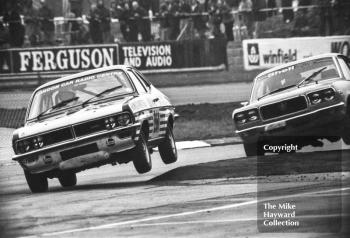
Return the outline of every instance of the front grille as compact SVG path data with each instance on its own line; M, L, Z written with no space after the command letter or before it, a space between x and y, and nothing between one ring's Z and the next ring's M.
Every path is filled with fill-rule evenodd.
M69 128L65 128L63 129L62 129L50 132L43 135L42 135L44 143L44 145L50 145L65 141L73 139L73 137L72 130Z
M301 96L299 97L283 101L265 106L262 106L260 109L261 115L264 120L270 119L278 117L296 112L303 110L307 108L307 103L305 97Z
M76 135L78 137L90 134L96 133L100 131L106 130L104 119L101 119L97 120L91 121L81 124L77 125L73 127Z
M63 161L76 157L89 154L92 153L98 152L98 148L96 143L92 143L94 144L91 144L83 146L68 150L62 151L60 154Z
M55 144L66 141L74 139L73 134L71 128L65 128L54 131L24 139L16 142L16 149L17 153L21 154L29 152Z

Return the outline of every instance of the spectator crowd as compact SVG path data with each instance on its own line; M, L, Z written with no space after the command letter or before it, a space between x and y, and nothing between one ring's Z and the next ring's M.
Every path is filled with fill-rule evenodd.
M68 11L63 18L60 30L68 35L67 40L63 42L62 38L57 37L59 21L54 20L53 10L45 0L40 0L40 7L34 7L32 0L19 0L7 7L5 12L0 13L0 47L22 47L44 45L71 44L92 44L111 43L117 41L135 42L157 40L177 40L189 38L225 38L229 41L235 40L235 25L239 25L239 32L244 25L246 32L246 37L256 37L257 22L262 22L267 18L282 13L285 24L293 21L294 26L293 35L303 35L308 26L309 19L307 7L316 1L310 0L222 0L160 0L160 4L156 12L141 0L111 0L107 6L103 0L93 0L88 13L83 15L74 9ZM319 0L320 6L318 14L321 19L321 29L317 34L325 35L332 34L332 28L335 24L334 16L341 13L347 25L350 19L348 6L343 8L344 0ZM300 8L296 10L295 1ZM116 37L119 33L120 37Z

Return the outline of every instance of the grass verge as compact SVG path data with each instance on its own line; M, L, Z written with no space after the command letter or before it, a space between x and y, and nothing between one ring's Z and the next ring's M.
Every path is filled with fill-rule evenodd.
M241 105L238 103L221 103L219 104L211 104L185 105L176 107L176 111L180 116L175 123L174 134L177 141L192 140L198 140L227 137L230 137L234 135L233 129L232 114L234 109Z

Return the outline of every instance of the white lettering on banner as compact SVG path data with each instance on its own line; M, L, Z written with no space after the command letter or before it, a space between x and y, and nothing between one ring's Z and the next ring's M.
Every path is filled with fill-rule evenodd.
M146 67L163 66L170 66L172 63L172 58L169 56L157 56L155 57L148 57L146 63Z
M278 38L262 39L251 39L243 41L243 57L244 67L246 70L267 69L292 61L298 60L312 56L328 53L339 53L350 57L350 35L345 35L343 36L313 37L299 37L282 39Z
M63 70L69 69L68 68L67 52L68 51L59 51L57 54L57 63L59 68ZM63 58L62 59L62 54L65 57Z
M20 52L20 62L21 64L20 71L27 71L27 68L29 64L29 61L31 57L31 53L29 52Z
M56 64L54 62L54 53L51 51L45 51L43 52L44 56L45 60L46 58L45 63L44 70L47 71L51 70L55 70L56 68Z
M34 51L32 52L33 60L33 70L36 71L41 71L43 70L42 57L42 52L38 51Z
M171 45L154 45L150 46L126 46L122 47L124 55L124 64L129 65L136 67L141 67L143 61L146 68L153 67L167 67L171 66L173 62L172 59Z
M93 67L96 68L97 68L101 67L102 63L102 54L99 50L95 49L94 49L91 54L92 57L91 58Z
M45 50L19 51L20 63L20 71L23 72L51 71L54 70L67 70L71 69L74 70L92 68L97 68L101 67L110 66L114 64L114 57L115 49L111 47L109 48L97 48L73 49Z
M90 61L89 56L89 50L87 49L83 49L81 55L81 67L84 69L89 68Z
M78 69L80 65L80 57L78 57L78 56L80 52L80 49L75 49L77 50L71 49L69 50L68 50L70 58L70 60L71 64L70 64L73 69ZM77 57L74 57L74 51L76 51L76 55ZM76 58L76 62L75 63L75 58Z

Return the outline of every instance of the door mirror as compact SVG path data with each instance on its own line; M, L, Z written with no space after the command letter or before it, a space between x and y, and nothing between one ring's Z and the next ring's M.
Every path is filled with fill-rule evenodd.
M240 102L240 105L243 107L248 105L250 103L247 101L242 101L244 102Z

